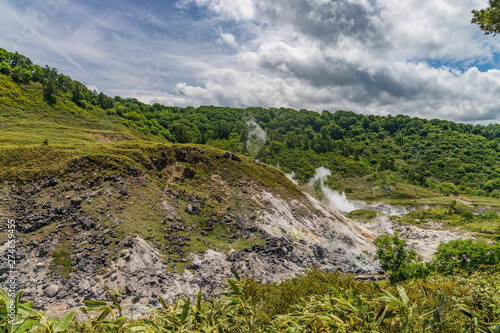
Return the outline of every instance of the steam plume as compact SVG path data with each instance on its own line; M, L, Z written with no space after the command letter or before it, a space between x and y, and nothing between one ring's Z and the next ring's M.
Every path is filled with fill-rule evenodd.
M248 129L248 137L246 143L248 152L253 156L257 156L262 148L267 136L266 132L254 119L246 120L246 124Z
M331 190L331 189L324 185L325 180L331 175L331 170L323 166L315 169L315 175L309 180L308 185L311 188L315 186L318 181L320 182L320 188L324 196L331 207L341 212L346 213L358 209L355 205L348 200L344 192L341 195L339 192Z

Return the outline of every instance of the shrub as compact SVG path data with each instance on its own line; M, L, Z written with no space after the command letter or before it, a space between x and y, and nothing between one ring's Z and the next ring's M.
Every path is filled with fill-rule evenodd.
M464 240L459 239L445 243L441 243L438 247L435 254L436 259L434 264L437 270L446 274L451 274L455 269L460 269L470 274L476 270L482 265L498 266L500 263L500 245L492 245L482 242L476 242L470 239Z
M353 219L362 220L370 220L374 219L377 215L377 212L372 210L358 209L360 210L355 210L348 213L346 216Z
M385 234L379 236L375 239L374 243L377 249L375 258L380 261L381 267L384 271L390 271L390 275L389 278L392 283L403 281L410 278L418 278L426 276L430 274L430 269L425 264L421 263L421 259L418 254L414 251L406 248L407 243L405 238L399 238L399 232L396 231L392 236Z

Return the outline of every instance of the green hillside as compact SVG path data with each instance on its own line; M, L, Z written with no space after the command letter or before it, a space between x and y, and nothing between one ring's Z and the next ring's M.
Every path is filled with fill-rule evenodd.
M18 296L19 322L10 325L6 310L11 298L0 289L0 327L5 332L32 331L37 326L48 332L128 332L145 331L294 332L298 331L337 332L468 331L499 332L498 263L500 246L466 242L442 246L442 253L427 266L402 266L405 275L401 283L354 281L352 275L311 270L302 276L276 283L260 284L251 279L231 280L224 296L197 300L196 308L186 300L148 314L150 319L132 320L122 315L122 301L134 306L134 292L148 304L159 297L148 290L186 281L185 276L198 278L213 271L203 271L193 255L203 257L211 250L252 273L255 265L264 273L274 274L274 269L297 263L297 267L340 260L346 251L338 251L329 258L318 244L306 243L307 231L319 237L332 230L310 229L313 221L326 217L302 191L317 167L324 166L332 171L325 184L334 190L345 191L350 199L378 200L411 208L411 213L391 218L393 222L421 225L439 222L446 228L461 228L475 233L475 237L499 238L500 184L500 125L473 125L398 116L369 116L343 111L317 113L305 110L203 106L196 108L144 104L133 98L110 97L96 92L49 67L40 67L21 55L0 50L0 206L4 218L15 220L23 262L33 266L22 267L26 285L36 285L30 293L48 302L58 300L72 304L91 317L88 323L73 321L73 312L59 322L35 311ZM290 233L286 224L278 225L284 236L272 236L258 215L281 217L283 206L276 198L290 205L289 218L307 222L302 235ZM153 254L157 257L143 268L117 276L113 264L131 265ZM102 300L110 284L136 279L138 290L110 291L111 304ZM375 211L357 210L348 216L363 222L378 217ZM222 266L207 255L205 265L221 276ZM282 171L295 174L299 187L290 182ZM337 243L353 241L347 234L340 234ZM425 272L411 272L407 267L427 267ZM335 215L343 229L351 222ZM215 282L203 280L204 286L213 290ZM10 238L5 230L0 236L3 243ZM95 290L79 288L90 281ZM79 304L82 299L98 299ZM429 275L421 280L409 278Z
M90 142L127 140L131 138L167 142L207 144L219 148L242 153L280 167L286 172L294 172L299 182L306 183L320 165L331 169L333 174L328 183L329 187L347 192L351 197L364 199L412 197L419 197L425 194L406 185L412 185L429 189L432 197L437 193L500 197L500 125L470 125L435 119L429 120L403 116L369 116L343 111L317 113L305 110L252 108L242 109L208 106L186 108L144 104L133 98L109 97L104 94L90 91L83 85L47 66L43 68L34 64L26 57L0 50L0 84L0 99L2 130L0 137L0 144L34 144L44 142L70 144ZM384 193L373 193L373 188L382 188Z

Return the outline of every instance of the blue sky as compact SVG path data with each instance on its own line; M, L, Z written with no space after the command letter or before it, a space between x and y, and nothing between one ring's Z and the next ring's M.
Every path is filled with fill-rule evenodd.
M90 87L112 96L133 97L145 102L179 106L218 105L237 107L259 106L266 107L288 107L321 111L342 109L367 114L406 114L430 119L435 118L474 123L500 123L500 84L499 55L500 37L484 36L478 28L470 23L472 9L486 7L487 0L286 0L273 1L255 0L104 1L86 0L3 0L0 4L0 47L26 55L35 63L53 67Z

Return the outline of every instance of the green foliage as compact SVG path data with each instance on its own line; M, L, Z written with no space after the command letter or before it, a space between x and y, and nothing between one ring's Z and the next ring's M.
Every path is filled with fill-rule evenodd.
M479 25L480 29L484 31L485 34L497 34L500 30L500 1L496 0L489 0L489 5L486 9L474 10L472 11L473 15L472 23Z
M253 289L255 300L261 304L261 309L269 316L281 315L289 312L298 300L309 297L313 295L323 294L327 293L330 289L329 285L333 284L341 280L348 284L353 282L352 277L344 276L338 272L331 273L312 268L305 271L303 275L285 280L278 284L269 284L263 285L250 280L250 288Z
M0 328L2 332L17 333L22 333L34 331L48 333L57 333L64 332L71 324L75 316L75 312L69 312L67 315L60 319L52 317L48 317L44 314L33 309L33 302L22 302L22 291L18 292L14 299L10 297L11 294L0 288Z
M415 270L416 270L414 266L418 261L418 256L415 251L406 249L406 239L399 237L399 232L397 231L392 235L384 234L377 237L372 243L376 246L375 259L380 261L380 267L385 271L391 271L389 278L392 283L405 280L412 277Z
M17 295L10 292L8 293L0 287L0 329L4 332L21 332L19 333L29 332L32 328L38 324L34 317L31 314L33 304L30 302L21 302L22 292L18 292Z
M18 311L13 325L7 324L5 304L10 304L10 299L1 288L0 291L0 326L4 332L80 332L84 333L103 332L260 332L447 332L498 332L500 325L499 272L477 273L466 278L459 275L448 277L437 275L423 279L412 279L395 285L354 281L351 275L324 272L314 269L300 276L277 283L262 285L240 277L234 271L235 279L228 279L226 290L217 297L204 298L201 291L196 295L170 303L159 297L162 307L151 312L147 317L140 319L127 318L123 309L121 290L108 290L109 301L86 300L80 310L88 319L76 322L74 311L59 319L51 318L40 312L33 310L31 303L21 303L22 294L16 296ZM270 312L272 304L276 304L276 298L289 288L287 306L276 312Z
M441 190L444 195L448 196L451 194L455 194L455 196L459 192L455 184L448 182L443 182L443 183L439 185L439 189Z
M41 328L41 330L39 329L36 331L41 331L45 333L58 333L66 331L71 324L75 317L76 312L70 312L62 318L58 319L54 317L48 317L44 314L35 310L30 310L31 317L36 318L33 326L37 326Z
M470 239L464 240L459 239L445 243L441 243L438 247L435 254L436 259L434 265L437 270L444 273L449 274L458 269L462 270L470 274L479 269L481 265L492 266L497 266L499 269L500 261L500 244L493 245L483 242L476 242Z
M347 217L358 220L365 220L365 221L374 219L377 215L377 212L372 210L358 209L360 210L354 210L345 215L347 216Z
M81 307L80 310L87 318L87 320L80 322L88 332L108 332L112 331L117 332L123 332L132 327L131 321L124 316L122 303L123 295L122 288L119 289L111 289L107 291L108 296L111 300L111 303L103 301L87 300L84 301L85 306ZM132 318L133 313L131 313Z
M390 271L390 275L389 278L392 283L403 281L410 278L418 278L426 276L431 272L425 264L420 263L421 259L415 251L406 248L407 243L405 238L399 238L399 232L396 231L392 236L387 234L380 235L374 240L374 244L376 247L376 254L375 258L380 261L381 267L384 271Z

